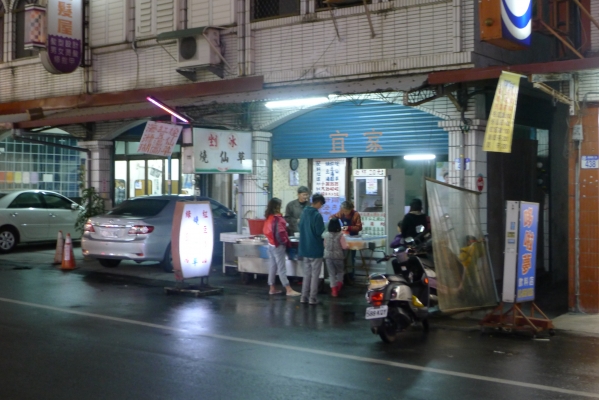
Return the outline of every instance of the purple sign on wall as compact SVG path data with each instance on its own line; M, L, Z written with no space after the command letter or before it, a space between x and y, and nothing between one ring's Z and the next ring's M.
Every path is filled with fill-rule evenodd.
M44 66L49 72L57 74L74 72L81 62L82 56L82 0L48 0L47 5L47 40L46 51L40 52L40 57Z

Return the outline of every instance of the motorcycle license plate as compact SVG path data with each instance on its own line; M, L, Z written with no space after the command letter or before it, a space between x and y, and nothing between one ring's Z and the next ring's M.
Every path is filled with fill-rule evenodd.
M388 306L386 305L382 305L384 306L376 307L367 307L366 312L365 319L369 319L384 318L387 316L388 310Z

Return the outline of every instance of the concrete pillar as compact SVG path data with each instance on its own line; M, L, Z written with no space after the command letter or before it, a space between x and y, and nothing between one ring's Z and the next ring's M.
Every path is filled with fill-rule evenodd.
M112 180L112 169L113 171L112 157L113 141L80 141L77 146L90 150L89 158L86 167L91 175L91 187L94 187L101 197L105 199L105 205L107 210L112 209L112 188L114 184Z
M483 233L487 233L487 191L488 187L487 170L487 153L482 150L486 125L486 120L476 119L471 121L471 125L466 130L462 121L450 120L452 121L442 121L438 123L440 127L446 130L449 134L449 181L456 186L461 186L462 175L459 169L460 165L458 160L462 157L471 160L467 164L463 176L463 187L470 190L480 192L479 200L480 220ZM478 185L482 177L482 190L479 190Z
M252 133L252 146L253 174L249 175L243 175L240 180L240 191L241 195L240 212L242 220L242 229L248 226L247 219L259 219L264 218L264 214L268 202L270 198L271 188L270 190L272 157L271 150L271 140L272 134L269 132L261 132L257 131Z

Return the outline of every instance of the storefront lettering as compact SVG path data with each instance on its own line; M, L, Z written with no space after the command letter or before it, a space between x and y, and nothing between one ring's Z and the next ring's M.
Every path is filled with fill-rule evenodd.
M348 138L348 133L340 133L337 129L337 133L329 135L332 140L332 149L329 153L345 153L346 151L344 147L344 141L347 136Z
M375 152L379 150L382 150L382 146L380 145L378 141L381 136L382 136L382 132L375 132L373 128L371 132L367 132L363 134L365 135L368 140L367 148L366 151L369 152Z

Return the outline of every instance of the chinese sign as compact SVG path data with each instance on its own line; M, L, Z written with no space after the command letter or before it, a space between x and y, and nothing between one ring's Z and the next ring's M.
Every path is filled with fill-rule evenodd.
M361 234L378 235L387 235L386 220L386 213L382 212L361 212L361 219L363 227Z
M513 132L519 87L519 82L522 76L515 74L503 71L499 80L496 91L486 129L483 147L484 151L511 153L511 149Z
M339 211L341 202L345 201L346 159L343 158L339 159L317 159L313 160L313 174L314 188L313 193L320 193L326 198L326 204L319 210L322 215L325 222L329 220L330 216Z
M231 173L252 174L252 134L248 132L203 129L194 127L193 132L195 173Z
M508 201L506 209L506 220L504 264L503 290L502 301L508 302L534 301L535 293L536 257L538 235L538 223L539 203Z
M538 203L534 203L520 202L519 246L518 257L516 302L527 301L533 301L535 296L534 290L535 286L536 258L538 223L538 211L539 207Z
M176 280L181 281L185 279L200 277L205 277L209 275L212 258L214 240L213 219L210 204L209 202L178 202L175 208L173 220L172 237L172 243L171 247L174 271Z
M176 144L182 128L183 127L179 125L148 121L145 128L137 150L138 153L143 153L167 157L171 155Z
M386 175L386 170L384 169L356 169L353 171L354 177L380 176L385 177Z
M47 0L47 36L46 51L40 52L40 58L47 71L55 74L68 73L72 72L80 65L82 58L82 29L83 25L82 16L82 0Z

